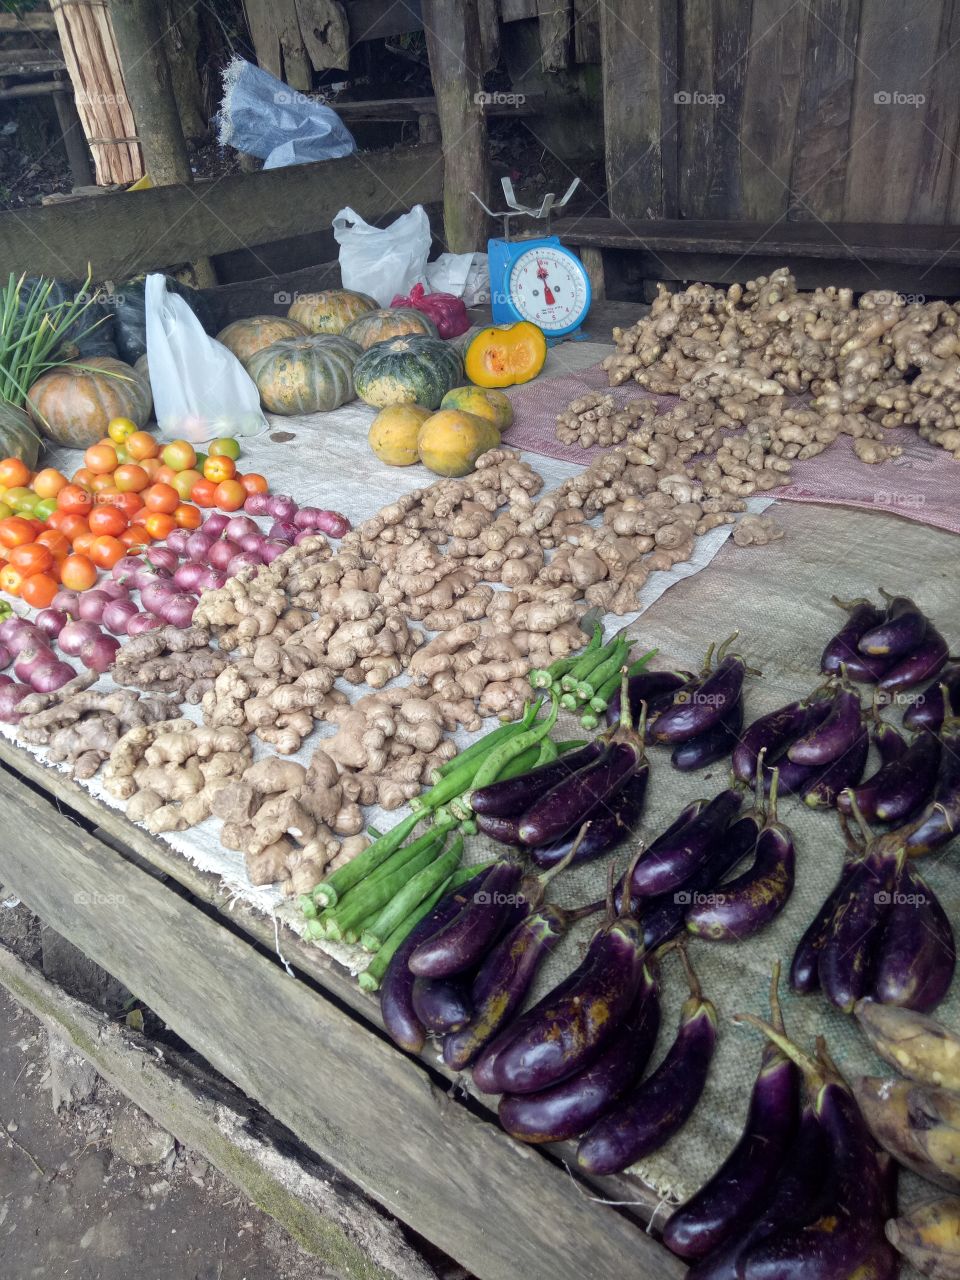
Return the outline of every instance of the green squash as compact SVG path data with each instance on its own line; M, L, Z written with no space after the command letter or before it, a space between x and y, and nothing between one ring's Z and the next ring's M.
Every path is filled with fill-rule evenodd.
M0 399L0 456L20 458L32 471L35 467L39 456L40 437L26 410Z
M364 313L377 309L377 300L360 292L342 289L337 289L308 294L297 295L288 312L288 318L302 325L308 333L341 334L354 319Z
M266 346L282 340L305 336L308 331L303 325L286 317L266 316L260 315L234 321L216 334L216 340L223 344L244 364L255 354Z
M447 392L462 382L464 374L462 357L453 346L438 338L415 335L393 338L376 344L362 354L354 368L354 383L357 395L366 403L377 408L403 403L417 403L429 409L436 409Z
M344 336L356 341L365 350L378 343L397 336L419 335L439 338L437 326L430 318L422 313L410 308L386 308L367 312L351 322L344 331Z
M355 398L353 370L361 351L357 344L339 335L315 334L275 342L257 352L248 360L246 368L259 390L263 407L270 412L283 415L329 412Z

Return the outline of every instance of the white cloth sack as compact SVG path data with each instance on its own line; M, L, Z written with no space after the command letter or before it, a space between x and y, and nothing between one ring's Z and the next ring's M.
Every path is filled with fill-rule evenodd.
M206 333L196 315L182 298L167 292L163 274L148 274L145 286L147 358L156 416L162 436L200 442L224 436L253 435L267 428L256 385L234 354Z
M385 228L372 227L350 207L342 208L333 221L334 236L340 246L339 259L343 287L370 295L383 307L388 307L396 294L406 295L415 283L426 284L425 269L431 245L431 232L428 217L422 205L417 205Z
M445 292L461 298L467 307L483 304L490 301L490 286L487 253L466 253L462 254L444 253L426 266L426 277L432 292Z

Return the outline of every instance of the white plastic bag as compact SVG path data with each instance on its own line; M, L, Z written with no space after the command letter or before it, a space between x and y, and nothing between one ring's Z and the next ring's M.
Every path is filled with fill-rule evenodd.
M418 205L385 228L371 226L351 208L344 208L336 216L332 224L336 240L340 246L339 257L343 287L370 295L383 307L387 307L396 294L407 294L415 283L425 283L425 269L431 244L431 234L428 217L422 205Z
M147 359L157 421L163 436L199 442L221 437L256 434L267 427L257 387L234 354L206 333L197 317L183 299L167 292L163 274L155 273L147 276L145 288Z
M490 289L488 259L487 253L467 253L463 254L443 253L433 262L427 264L426 275L431 291L449 293L461 298L468 307L484 304L490 301Z

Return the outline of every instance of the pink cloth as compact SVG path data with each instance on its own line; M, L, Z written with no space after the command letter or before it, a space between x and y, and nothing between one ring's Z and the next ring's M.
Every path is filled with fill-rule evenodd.
M944 450L920 438L915 430L904 428L884 432L884 443L902 446L903 455L879 465L865 465L854 455L852 439L844 436L818 457L794 464L791 484L772 491L770 496L789 501L832 504L885 511L960 534L960 465ZM504 435L505 445L565 461L586 465L605 450L599 445L588 449L561 443L555 434L556 417L575 399L591 391L609 392L619 405L641 398L654 398L662 412L678 402L676 397L651 395L632 383L610 389L605 371L597 364L579 372L545 380L535 380L511 392L515 422Z

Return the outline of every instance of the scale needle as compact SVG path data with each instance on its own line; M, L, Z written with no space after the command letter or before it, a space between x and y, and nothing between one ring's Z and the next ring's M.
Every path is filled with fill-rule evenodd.
M548 277L548 273L546 268L538 257L537 261L538 265L537 276L543 282L544 294L544 300L549 307L555 305L555 297L547 281Z

